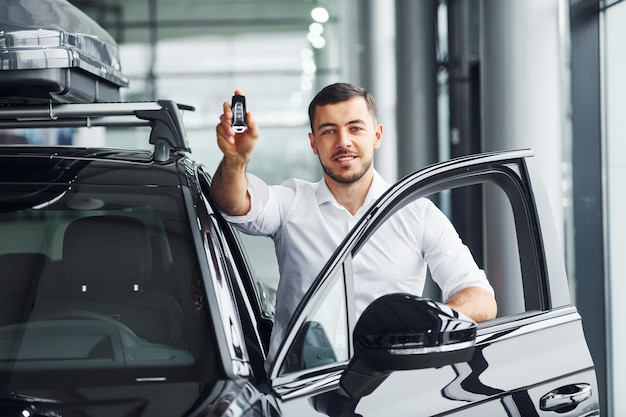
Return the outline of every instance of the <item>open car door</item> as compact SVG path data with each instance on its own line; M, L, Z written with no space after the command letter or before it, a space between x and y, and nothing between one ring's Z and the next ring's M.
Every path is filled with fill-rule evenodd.
M586 342L579 314L571 303L561 245L532 150L522 150L469 156L431 166L404 178L388 190L352 230L319 275L294 314L269 374L270 386L285 415L386 417L446 415L531 416L585 416L598 415L598 393L594 366ZM429 287L424 294L392 294L376 300L357 318L355 312L355 290L359 283L353 275L354 262L365 252L370 239L404 207L421 198L429 198L443 206L450 194L464 189L479 193L482 199L484 224L483 259L477 259L495 290L500 312L496 319L477 324L444 305L437 297L437 288ZM392 270L380 280L397 279Z

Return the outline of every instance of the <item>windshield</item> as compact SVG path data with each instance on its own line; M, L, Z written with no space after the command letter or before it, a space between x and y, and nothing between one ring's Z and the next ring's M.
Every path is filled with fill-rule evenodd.
M41 415L182 415L219 376L214 338L206 310L199 310L194 303L194 271L198 270L191 242L189 222L183 208L183 198L179 188L89 185L77 184L63 190L43 184L18 187L0 184L4 210L0 211L0 410L37 409ZM14 196L21 204L10 205L9 196Z

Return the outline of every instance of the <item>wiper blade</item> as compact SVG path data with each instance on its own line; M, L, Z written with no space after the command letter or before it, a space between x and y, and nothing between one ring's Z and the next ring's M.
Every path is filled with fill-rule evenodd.
M11 393L5 397L0 397L0 417L62 417L61 410L92 407L105 407L110 406L125 405L129 407L126 416L138 416L143 414L148 404L147 399L133 398L75 401L73 402L64 402L53 399L41 398L33 396L15 393Z

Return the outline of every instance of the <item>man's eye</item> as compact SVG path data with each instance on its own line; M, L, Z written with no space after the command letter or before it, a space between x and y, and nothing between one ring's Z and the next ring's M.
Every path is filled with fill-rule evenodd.
M333 134L334 132L334 130L332 129L328 129L323 131L322 130L322 134Z

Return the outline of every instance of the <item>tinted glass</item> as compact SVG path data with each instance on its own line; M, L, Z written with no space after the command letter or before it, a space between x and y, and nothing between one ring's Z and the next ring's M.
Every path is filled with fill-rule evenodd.
M289 350L280 370L280 375L333 364L349 360L349 331L347 303L347 294L343 272L341 269L340 275L326 295L305 320Z
M216 348L206 309L200 311L195 304L192 278L197 270L188 220L183 207L183 197L179 188L75 185L63 192L33 183L31 189L18 193L16 188L0 184L0 195L18 197L23 204L12 206L3 198L4 210L0 214L0 399L18 398L42 406L41 399L55 401L44 406L62 415L92 415L115 409L114 415L182 415L220 373L216 367ZM37 205L27 208L29 202Z

